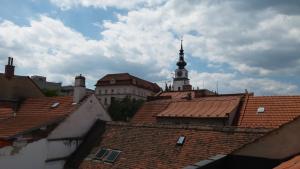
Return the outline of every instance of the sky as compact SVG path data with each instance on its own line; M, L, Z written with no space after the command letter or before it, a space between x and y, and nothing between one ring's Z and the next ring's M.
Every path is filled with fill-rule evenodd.
M127 1L119 0L0 0L0 65L2 65L2 72L9 56L13 57L17 75L37 75L46 76L48 81L61 82L65 85L72 84L76 75L83 74L87 80L87 86L93 89L96 81L106 74L126 72L144 79L157 83L163 87L165 82L171 83L178 58L181 37L182 38L190 81L194 88L205 88L211 90L217 90L217 85L219 93L234 93L248 91L253 92L257 95L300 95L300 20L300 0L184 0L133 0Z

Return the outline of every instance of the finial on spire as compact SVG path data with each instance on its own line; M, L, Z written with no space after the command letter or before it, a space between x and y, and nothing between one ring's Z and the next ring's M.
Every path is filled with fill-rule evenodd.
M183 44L182 46L183 38L182 36L181 41L181 50L183 50Z

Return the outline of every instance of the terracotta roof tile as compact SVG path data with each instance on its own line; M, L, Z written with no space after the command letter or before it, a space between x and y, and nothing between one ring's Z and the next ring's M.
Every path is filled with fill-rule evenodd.
M240 97L236 96L226 96L228 97L222 96L224 97L208 97L193 99L189 101L178 101L170 103L170 105L163 111L158 114L157 117L180 117L201 118L205 117L214 118L219 118L228 117L228 114L234 111L237 107L240 101Z
M300 96L250 96L246 104L245 109L241 113L239 119L238 125L241 127L253 127L276 128L294 119L300 115ZM264 107L264 113L257 113L258 107Z
M106 127L106 131L102 136L102 141L93 150L90 155L93 156L101 148L107 148L119 150L122 152L114 164L109 164L98 161L92 161L87 159L81 164L80 169L120 168L124 169L129 168L158 168L162 169L167 168L180 168L218 154L228 154L243 145L263 135L264 132L240 130L241 131L233 130L229 132L224 130L219 130L207 127L193 127L158 125L134 125L109 123ZM181 146L176 145L179 136L185 136L185 143Z
M72 104L73 100L72 96L62 96L60 97L51 97L31 98L27 99L22 103L20 108L16 113L16 117L12 117L8 119L2 120L0 122L0 138L8 138L24 132L29 131L34 128L40 127L47 124L60 120L67 116L76 106ZM53 108L50 106L57 102L60 104L57 107Z
M172 92L174 91L170 92L164 92L159 95L162 96L171 96L173 100L174 99L181 99L185 97L187 97L188 93L191 93L192 98L196 97L195 96L195 91L182 91L174 92L176 91Z
M278 166L273 169L300 169L300 156L296 156L290 160L287 161L282 163Z
M160 112L166 109L168 106L170 102L169 100L156 100L158 101L153 101L144 103L144 105L140 108L131 121L133 123L156 123L156 115Z
M9 118L13 116L13 109L11 108L0 108L0 120Z

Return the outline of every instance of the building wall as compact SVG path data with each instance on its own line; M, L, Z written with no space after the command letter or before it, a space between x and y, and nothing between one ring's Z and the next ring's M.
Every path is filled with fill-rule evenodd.
M254 142L245 146L242 148L238 150L233 153L235 155L248 156L265 158L272 159L282 159L287 158L300 153L300 146L299 142L300 138L300 135L298 134L300 126L300 118L298 118L290 123L285 125L278 129L274 130L270 133L260 138Z
M108 107L111 103L112 98L118 99L122 99L128 96L132 98L146 100L147 98L147 96L151 96L155 94L155 93L149 90L148 90L131 85L112 85L110 86L97 86L95 92L97 96L101 101L101 102L104 106Z
M80 103L83 104L76 110L63 122L58 126L56 128L48 137L49 139L66 138L84 136L84 135L90 128L96 120L96 119L100 119L104 121L111 121L110 117L106 111L94 95L93 95L86 99L84 103Z
M42 139L28 144L26 143L20 144L16 144L13 146L8 146L0 149L0 168L7 169L44 169L44 162L46 159L46 154L47 148L46 143L47 145L47 141L46 139Z

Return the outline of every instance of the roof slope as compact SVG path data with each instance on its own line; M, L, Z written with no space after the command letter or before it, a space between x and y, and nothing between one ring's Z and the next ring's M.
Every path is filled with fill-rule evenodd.
M238 124L241 127L256 127L273 128L277 128L282 125L294 119L300 115L300 96L250 96L246 104L245 111L241 112ZM264 107L264 113L257 113L258 107Z
M57 121L57 120L61 120L70 113L77 106L72 105L73 101L73 96L61 96L59 97L49 97L31 98L27 99L22 103L20 108L16 113L16 117L11 116L9 119L1 120L0 123L0 138L9 138L14 136L43 126ZM51 106L55 103L59 103L58 107L52 108Z
M287 161L282 163L278 166L273 169L300 169L300 155L299 155L297 156L296 156L290 160Z
M170 102L169 100L159 100L155 101L152 101L144 103L140 109L136 113L131 121L133 123L156 123L156 115L160 112L166 109L168 106Z
M241 146L265 134L261 132L242 129L237 129L228 131L205 127L197 127L189 128L181 126L151 125L134 125L124 124L108 123L106 130L102 137L102 141L98 146L94 148L90 155L91 158L100 148L107 148L119 150L122 152L114 164L109 164L98 161L89 160L88 158L81 164L80 169L95 169L99 168L103 169L110 168L120 168L124 169L129 168L180 168L218 154L227 154ZM179 136L185 136L186 138L183 146L176 145Z
M44 95L37 85L28 77L26 76L16 76L16 75L9 79L4 76L4 74L0 73L0 99L6 99L4 100L15 99L22 99L32 97L40 97L44 96Z
M96 86L100 86L115 85L132 85L136 86L153 91L154 92L158 92L160 91L160 87L155 83L150 82L139 78L129 74L130 73L121 73L117 74L108 74L103 77L99 80L97 82ZM113 84L112 85L111 80L115 80L115 83Z
M156 116L160 117L179 117L200 118L223 118L223 117L227 118L229 114L235 110L239 104L240 100L239 96L224 96L220 97L207 97L194 99L189 101L189 100L184 101L172 102L168 107L168 108L161 112Z

